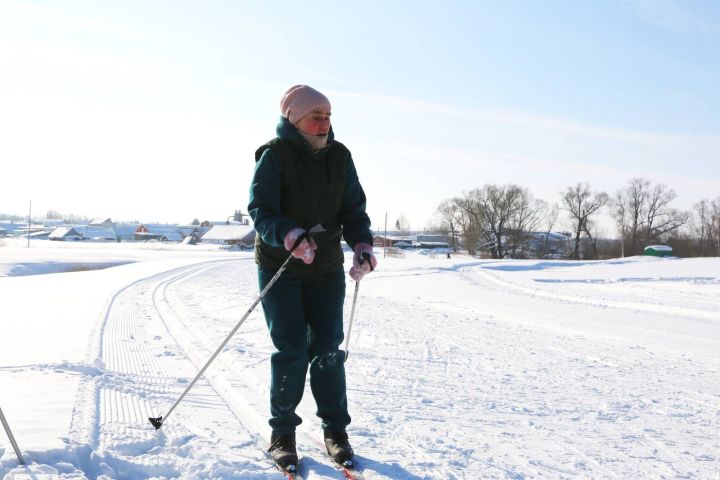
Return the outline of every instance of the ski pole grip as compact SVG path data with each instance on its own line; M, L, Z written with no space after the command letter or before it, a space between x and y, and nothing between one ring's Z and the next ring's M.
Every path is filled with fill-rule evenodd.
M325 228L321 224L317 224L309 230L304 232L300 235L298 237L295 242L290 251L291 253L301 244L303 240L307 239L311 239L315 234L325 232Z
M307 230L300 235L298 237L292 247L290 251L291 252L293 252L302 242L304 240L309 236Z
M361 255L360 261L361 265L366 260L369 264L371 272L374 271L374 268L371 261L371 257L370 253L366 252L362 252Z

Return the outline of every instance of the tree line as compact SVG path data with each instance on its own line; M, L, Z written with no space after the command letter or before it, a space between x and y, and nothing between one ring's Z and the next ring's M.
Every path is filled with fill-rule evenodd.
M520 258L557 256L574 259L589 258L604 258L640 254L648 245L661 244L671 245L676 256L720 256L720 196L714 199L705 199L695 204L691 211L682 211L671 206L676 197L675 191L663 184L653 184L645 178L634 178L612 196L605 192L593 190L588 183L579 183L570 186L561 192L557 204L534 198L528 189L514 184L498 185L487 184L440 203L436 213L440 229L459 240L455 247L463 246L470 254L488 253L493 258ZM598 238L597 219L604 212L609 213L617 228L618 239ZM554 233L560 212L565 212L569 223L562 226L566 234L560 243Z

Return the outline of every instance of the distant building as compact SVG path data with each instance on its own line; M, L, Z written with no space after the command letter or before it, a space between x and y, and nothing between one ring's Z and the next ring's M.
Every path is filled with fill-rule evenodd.
M76 230L72 227L68 226L61 226L63 227L58 227L54 230L48 235L48 239L54 241L76 241L83 240L82 235Z
M115 231L111 228L96 227L85 225L70 226L66 225L55 228L48 235L48 240L59 241L75 241L82 240L86 241L105 242L116 241Z
M18 229L19 231L20 225L9 221L0 221L0 238L10 236Z
M405 246L410 247L415 239L411 236L403 235L390 235L376 234L373 238L373 245L376 247L390 247L397 246L401 248Z
M434 241L421 241L413 243L413 246L417 248L426 249L436 249L434 248L442 249L446 249L450 247L450 243L446 242Z
M445 234L419 232L415 233L404 234L397 232L388 232L387 235L378 233L373 236L373 245L377 247L415 248L429 249L438 248L449 248L452 244L452 237Z
M27 224L14 224L15 230L12 231L12 235L18 237L27 237L28 235L33 239L47 239L50 233L55 229L51 227L47 227L40 225L33 225L29 226L29 228Z
M544 256L544 258L566 258L569 249L570 235L565 233L557 232L530 232L526 247L528 256Z
M141 224L135 231L134 239L140 241L156 240L170 242L180 242L188 235L192 232L192 228L187 231L187 235L184 235L182 230L176 225L154 224Z
M255 232L254 227L243 223L231 223L229 224L222 224L213 226L208 232L203 235L201 239L203 243L248 246L254 245L255 237Z
M113 221L109 218L97 218L99 219L94 219L90 222L90 226L99 227L111 227L114 225Z
M431 244L444 244L444 246L449 246L452 242L453 239L451 235L436 233L420 233L415 236L415 242L420 244L424 243Z
M665 245L653 245L645 247L642 255L649 256L664 257L668 257L673 256L673 250L671 246Z
M135 231L141 226L138 224L115 224L112 228L115 234L116 241L120 242L124 242L135 241Z
M80 234L84 240L99 242L109 242L116 241L117 237L112 227L106 224L97 226L92 225L86 226L73 226L74 230Z

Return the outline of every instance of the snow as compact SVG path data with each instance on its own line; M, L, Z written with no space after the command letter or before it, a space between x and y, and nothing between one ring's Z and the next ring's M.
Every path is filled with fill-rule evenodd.
M667 245L651 245L646 247L645 246L645 250L652 249L659 251L672 251L672 247L671 247Z
M386 257L378 250L379 267L361 283L347 366L351 424L348 431L367 479L560 478L719 478L720 467L720 259L631 258L602 261L518 260L480 260L463 255L435 256L406 251L403 257ZM260 308L256 309L158 432L146 417L164 415L258 295L253 253L212 247L153 244L89 244L32 240L30 249L6 240L0 247L0 405L30 466L20 467L4 431L0 431L0 478L15 479L26 473L53 478L281 479L263 452L267 438L268 357L272 350ZM299 409L304 421L298 432L302 472L307 479L341 478L324 457L309 389ZM347 322L354 283L348 279Z

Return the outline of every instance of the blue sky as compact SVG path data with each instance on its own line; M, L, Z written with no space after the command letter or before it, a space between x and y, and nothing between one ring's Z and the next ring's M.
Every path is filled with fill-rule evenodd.
M24 213L31 199L35 209L130 220L187 222L193 218L224 219L236 209L245 210L255 148L273 136L280 96L290 85L305 83L325 92L332 102L335 136L352 150L369 201L368 206L375 228L404 214L414 228L424 228L440 201L487 183L518 183L549 203L559 202L560 191L577 182L589 182L593 188L613 194L638 174L677 191L676 208L690 208L695 201L720 196L720 5L716 2L655 0L459 2L401 1L330 2L132 1L117 2L1 0L0 5L0 155L0 213Z

